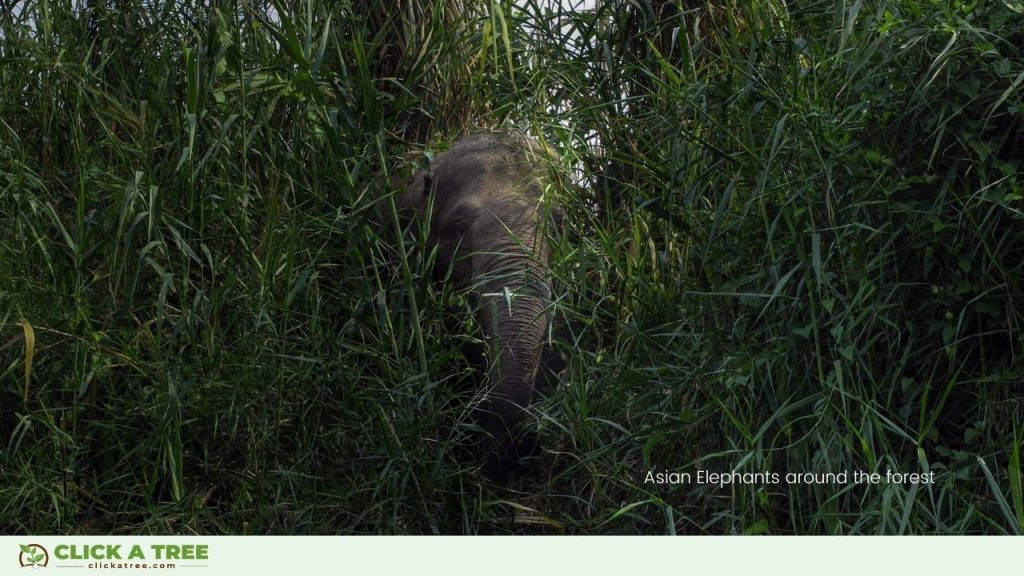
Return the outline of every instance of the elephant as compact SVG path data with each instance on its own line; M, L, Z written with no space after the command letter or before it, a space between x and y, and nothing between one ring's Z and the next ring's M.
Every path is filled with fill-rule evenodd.
M533 394L551 316L552 294L549 270L548 223L559 220L560 210L551 202L541 202L551 164L559 156L527 136L486 133L466 137L435 158L428 169L415 173L400 185L394 201L400 212L427 227L427 251L436 249L435 278L446 278L467 293L486 342L486 393L476 416L486 436L478 454L491 466L506 467L534 450L536 440L523 426Z

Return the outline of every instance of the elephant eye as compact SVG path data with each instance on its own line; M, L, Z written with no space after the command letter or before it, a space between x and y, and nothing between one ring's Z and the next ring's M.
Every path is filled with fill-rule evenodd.
M432 186L433 180L433 174L429 172L426 172L423 177L423 190L422 192L424 197L428 196L430 192Z

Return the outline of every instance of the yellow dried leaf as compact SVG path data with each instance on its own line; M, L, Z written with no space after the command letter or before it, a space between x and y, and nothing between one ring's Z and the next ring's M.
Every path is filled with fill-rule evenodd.
M35 349L35 344L34 329L27 319L22 318L17 324L22 327L25 341L25 379L23 401L27 403L28 399L30 378L31 380L32 365Z

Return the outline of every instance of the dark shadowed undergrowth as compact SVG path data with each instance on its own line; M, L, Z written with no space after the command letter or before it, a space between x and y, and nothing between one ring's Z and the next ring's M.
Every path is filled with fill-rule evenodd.
M1024 190L1024 5L1018 0L979 2L852 0L842 2L605 0L596 10L569 12L529 2L433 0L317 2L289 3L98 2L85 9L29 0L0 15L0 531L47 533L444 533L781 534L1020 533L1024 521L1020 456L1024 430ZM558 347L569 368L535 408L542 449L523 471L507 479L488 479L469 458L473 369L460 350L480 335L460 294L429 280L431 259L412 230L401 247L370 224L375 200L391 178L471 131L524 130L560 152L551 189L567 216L553 235ZM697 472L935 472L932 485L645 484L647 471Z

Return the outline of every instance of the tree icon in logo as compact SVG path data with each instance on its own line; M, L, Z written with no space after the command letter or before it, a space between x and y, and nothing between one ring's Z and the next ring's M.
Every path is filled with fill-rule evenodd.
M29 544L27 545L20 545L19 561L20 567L31 567L35 568L48 566L49 556L47 550L42 546L38 544Z

